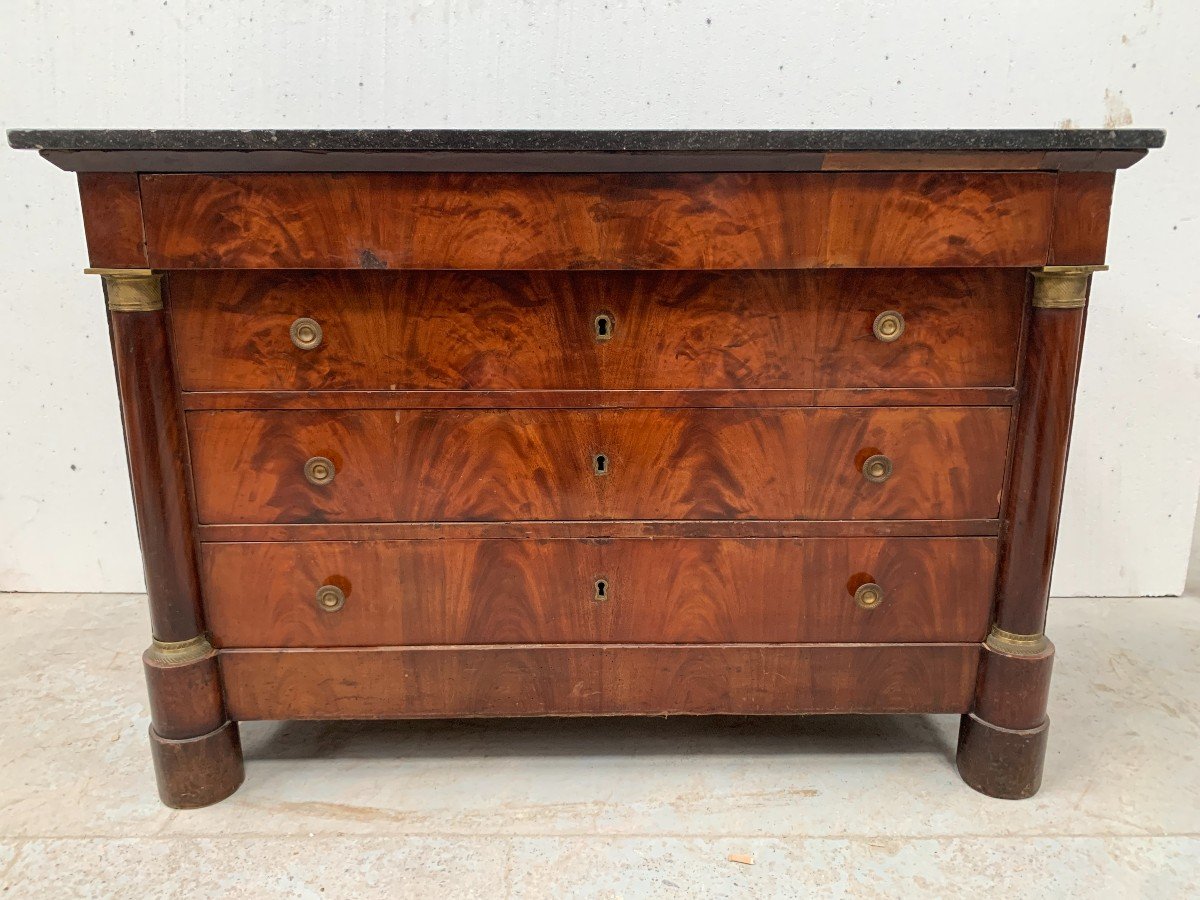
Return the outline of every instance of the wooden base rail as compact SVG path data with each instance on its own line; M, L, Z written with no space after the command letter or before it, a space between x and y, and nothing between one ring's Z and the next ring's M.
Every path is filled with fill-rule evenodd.
M442 646L434 647L219 651L227 707L234 720L265 719L385 718L589 715L746 714L966 712L971 706L980 651L979 644L804 645L766 644L705 646L655 645Z

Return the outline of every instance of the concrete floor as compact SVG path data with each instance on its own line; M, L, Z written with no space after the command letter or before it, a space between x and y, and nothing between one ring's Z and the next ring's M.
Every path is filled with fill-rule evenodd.
M1199 599L1059 600L1052 605L1050 634L1059 649L1051 705L1051 745L1043 791L1029 802L992 801L965 788L952 767L957 717L521 721L243 725L248 781L232 799L203 811L177 812L158 805L146 743L147 711L138 656L148 640L143 597L9 594L0 596L0 879L2 897L132 896L145 897L577 897L970 896L1170 898L1200 895L1200 603ZM729 854L749 854L752 866L728 861Z

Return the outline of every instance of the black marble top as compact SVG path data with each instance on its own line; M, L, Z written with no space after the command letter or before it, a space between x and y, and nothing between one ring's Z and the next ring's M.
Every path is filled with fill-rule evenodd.
M1144 129L1090 130L659 130L618 131L534 130L8 130L12 148L51 151L281 151L322 152L681 153L875 151L1115 151L1144 150L1163 146L1165 131Z

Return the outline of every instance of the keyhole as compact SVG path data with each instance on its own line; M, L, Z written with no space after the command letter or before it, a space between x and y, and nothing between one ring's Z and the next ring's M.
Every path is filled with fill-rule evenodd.
M594 458L594 471L596 475L606 475L609 468L609 460L605 454L597 454Z
M599 342L604 342L611 339L614 331L614 321L612 315L608 313L601 313L596 316L594 323L596 340Z
M606 579L602 578L595 581L595 594L594 599L598 602L602 602L608 599L608 583Z

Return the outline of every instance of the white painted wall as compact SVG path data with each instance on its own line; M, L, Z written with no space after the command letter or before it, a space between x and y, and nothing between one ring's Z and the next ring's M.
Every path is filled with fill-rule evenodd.
M295 0L105 0L4 0L0 13L0 127L400 127L775 128L1143 126L1169 129L1168 147L1119 176L1108 274L1096 277L1055 588L1063 594L1171 594L1183 587L1200 476L1200 294L1196 287L1200 237L1200 53L1200 5L1193 0L1009 0L1003 3L746 0L735 2L553 2L408 0L306 3ZM33 155L0 149L0 428L0 590L131 591L141 582L99 285L79 273L86 261L73 179Z

